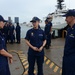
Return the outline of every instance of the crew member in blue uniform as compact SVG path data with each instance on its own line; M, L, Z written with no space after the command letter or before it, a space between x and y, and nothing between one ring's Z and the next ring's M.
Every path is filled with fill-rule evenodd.
M66 16L66 19L65 19L68 25L70 26L67 30L67 34L65 43L64 52L63 60L62 71L62 75L75 75L75 10L68 10L66 14L63 16Z
M15 29L13 24L11 23L10 22L9 31L10 42L12 45L15 39L14 32Z
M47 26L46 25L48 25L48 20L46 18L45 23L45 27L44 30L46 37L46 43L45 48L47 49L48 48L47 43Z
M38 69L37 73L38 71L37 75L43 75L43 70L44 56L44 47L46 43L46 37L44 32L40 27L39 29L39 25L40 19L37 17L33 17L33 19L29 22L32 22L33 26L33 28L27 31L26 37L25 38L26 42L29 47L28 52L28 60L29 66L28 75L34 75L34 70L35 60L37 64L37 71Z
M8 23L5 23L4 27L3 28L3 34L5 38L6 44L8 40L8 32L9 30Z
M49 49L51 45L51 37L52 25L51 20L52 22L52 17L48 17L46 20L47 25L46 23L45 28L45 33L47 38L46 49Z
M12 62L12 55L8 53L6 48L5 39L1 31L0 32L0 75L10 75L10 73L8 63L8 58L10 62L11 64ZM0 14L0 29L4 27L4 22L6 22L2 16Z
M17 23L16 30L16 35L17 43L20 43L20 39L21 27L20 28L19 23Z

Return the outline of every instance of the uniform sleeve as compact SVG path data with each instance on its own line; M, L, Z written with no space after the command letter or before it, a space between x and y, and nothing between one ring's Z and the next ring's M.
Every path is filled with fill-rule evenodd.
M52 26L52 23L49 24Z
M4 49L3 46L2 39L0 37L0 50Z
M25 39L29 41L30 39L30 35L29 31L27 31Z
M43 32L43 41L47 39L44 31Z
M49 25L50 23L50 27L52 27L52 23L50 21Z

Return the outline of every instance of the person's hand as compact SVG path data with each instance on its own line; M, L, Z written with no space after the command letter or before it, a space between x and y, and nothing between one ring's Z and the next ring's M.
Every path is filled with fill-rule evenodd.
M9 56L9 63L12 64L13 62L13 57L12 54L10 58Z
M9 58L9 63L12 64L13 63L13 59L11 58Z
M38 50L40 53L42 51L43 47L42 45Z
M35 51L38 51L38 48L37 47L33 47L34 52Z

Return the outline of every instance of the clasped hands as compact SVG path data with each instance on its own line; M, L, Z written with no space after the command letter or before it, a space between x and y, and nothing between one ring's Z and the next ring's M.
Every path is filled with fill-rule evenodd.
M34 52L35 51L41 52L43 48L43 46L39 47L41 48L33 47Z

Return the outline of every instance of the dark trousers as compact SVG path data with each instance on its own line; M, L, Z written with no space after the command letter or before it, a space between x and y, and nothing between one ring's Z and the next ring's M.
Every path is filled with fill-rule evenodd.
M75 75L75 54L72 55L66 56L63 57L63 60L62 71L62 75Z
M4 67L0 68L0 75L12 75L10 73L8 64Z
M38 56L28 55L28 60L29 66L28 75L34 75L34 70L35 62L36 60L38 73L37 75L43 75L43 67L44 59L44 55Z
M20 34L16 34L17 43L20 43Z
M48 46L48 48L51 44L51 34L48 34L47 37L47 41L46 46Z
M10 34L10 42L13 43L13 34Z

